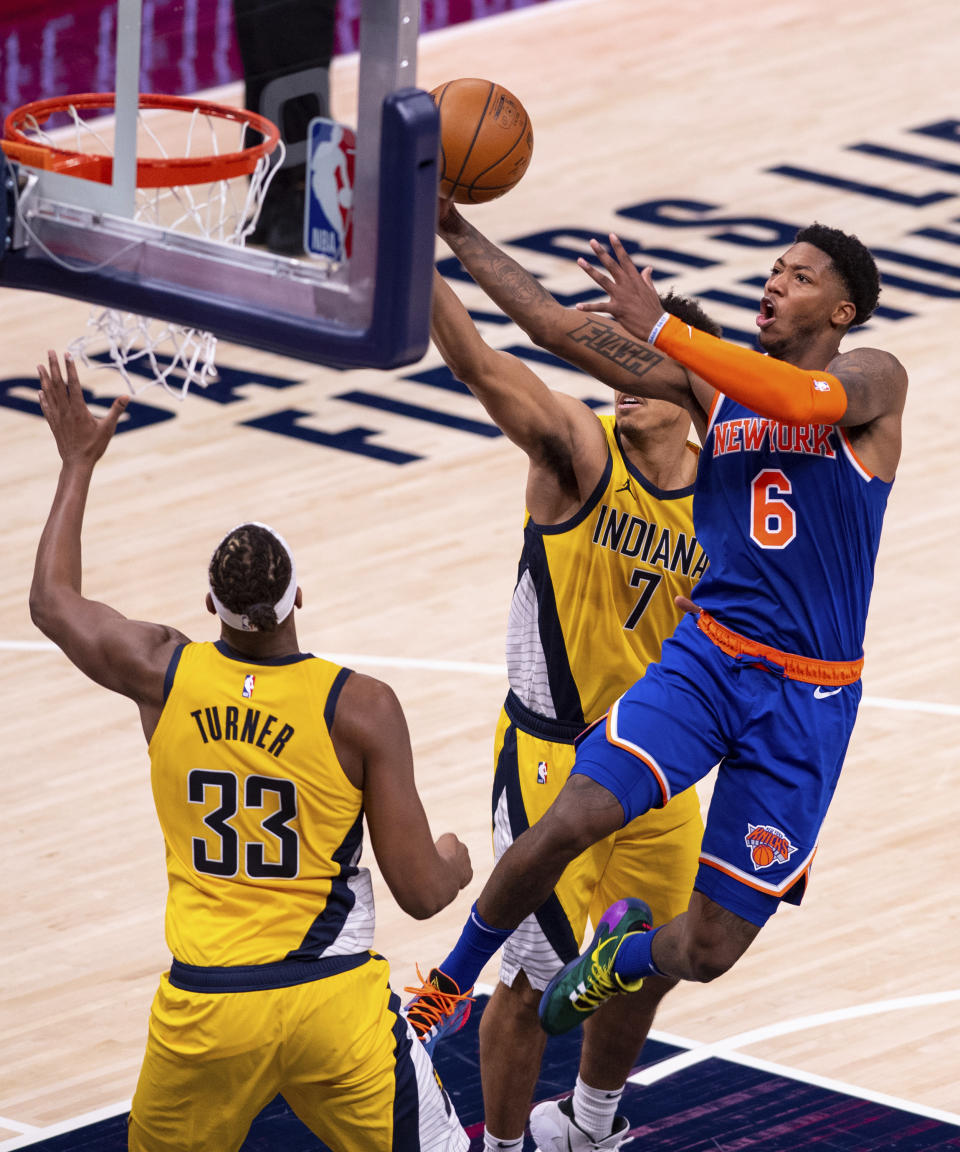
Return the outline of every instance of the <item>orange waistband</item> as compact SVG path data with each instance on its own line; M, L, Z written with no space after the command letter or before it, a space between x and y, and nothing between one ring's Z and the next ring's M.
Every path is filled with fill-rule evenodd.
M784 675L788 678L817 685L849 685L860 679L864 662L862 658L856 661L842 662L817 660L785 652L752 640L724 627L705 611L701 610L697 619L697 625L704 634L725 653L733 657L748 656L761 657L783 668Z

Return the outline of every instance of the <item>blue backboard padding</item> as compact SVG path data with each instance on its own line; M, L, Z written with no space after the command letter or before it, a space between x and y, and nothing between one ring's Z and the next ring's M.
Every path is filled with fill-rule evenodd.
M428 345L437 198L438 110L429 94L413 87L392 92L383 102L378 209L378 236L371 319L365 328L354 328L321 316L309 319L247 306L240 301L174 286L147 284L109 268L74 273L42 257L28 256L22 250L0 251L0 286L46 292L89 301L98 306L132 312L215 333L219 338L311 362L342 368L363 367L390 369L420 360ZM10 224L7 207L0 207L0 236L6 237Z

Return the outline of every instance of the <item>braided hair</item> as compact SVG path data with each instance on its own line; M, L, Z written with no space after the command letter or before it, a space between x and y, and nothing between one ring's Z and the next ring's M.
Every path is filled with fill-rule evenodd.
M209 580L212 593L231 611L247 617L252 627L259 631L274 632L278 624L275 607L289 585L292 573L291 558L278 538L262 525L246 523L232 530L219 544L210 561Z

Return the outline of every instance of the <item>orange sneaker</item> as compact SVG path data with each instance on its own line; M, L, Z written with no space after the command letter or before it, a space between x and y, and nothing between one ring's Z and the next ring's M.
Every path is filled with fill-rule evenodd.
M428 980L424 981L418 965L417 974L422 982L419 987L405 987L404 992L414 993L413 999L402 1009L402 1013L408 1020L430 1055L439 1040L460 1030L468 1020L473 1000L471 989L462 994L455 981L436 968L431 969Z

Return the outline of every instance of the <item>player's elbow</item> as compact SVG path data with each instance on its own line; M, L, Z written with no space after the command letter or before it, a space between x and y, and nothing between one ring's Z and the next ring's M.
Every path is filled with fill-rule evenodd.
M568 347L569 335L572 327L579 327L584 319L574 310L565 308L553 300L551 306L539 309L524 317L517 317L516 321L535 345L562 357L564 347Z
M448 906L454 899L471 874L458 878L455 863L437 855L435 860L422 861L418 866L408 862L408 866L391 875L385 875L390 891L397 903L405 913L418 920L429 919Z
M66 590L50 587L35 580L31 588L28 601L31 621L44 636L61 646L71 624L76 617L76 597Z
M452 375L474 393L482 393L496 385L498 379L499 357L491 348L481 341L462 341L457 345L445 344L442 350L444 360Z
M415 920L426 920L431 918L444 908L446 904L438 901L434 902L425 902L420 897L415 900L401 903L401 907L404 912Z
M394 891L393 895L401 909L408 915L417 920L426 920L434 916L450 904L457 892L457 889L450 890L449 884L430 889L419 888L402 892Z
M31 620L40 632L49 637L55 629L55 622L56 614L52 609L50 598L43 590L35 584L31 587L29 598L29 610Z

